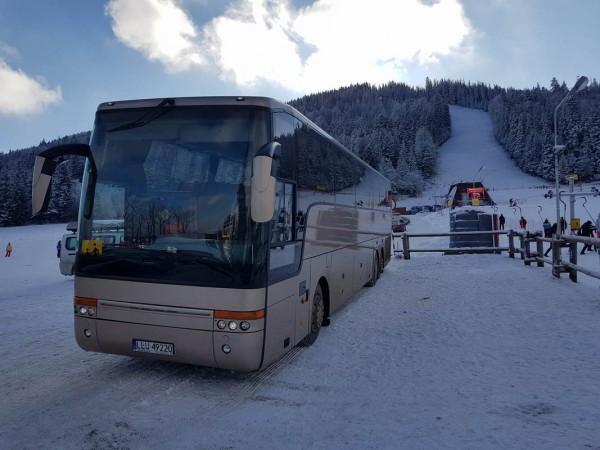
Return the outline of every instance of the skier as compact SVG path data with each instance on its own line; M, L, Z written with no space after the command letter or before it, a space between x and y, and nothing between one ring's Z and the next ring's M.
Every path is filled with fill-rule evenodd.
M13 248L10 242L9 242L6 247L6 250L5 257L10 257L13 250Z
M546 218L544 222L543 223L544 237L547 238L551 238L551 230L552 226L547 218Z
M500 230L504 230L505 228L505 222L506 220L502 213L499 218L499 224ZM599 216L600 218L600 215Z
M512 207L514 206L514 203L512 198L510 198L509 201L509 206Z
M594 231L594 226L590 220L589 220L584 223L579 231L579 235L583 237L593 237ZM592 245L586 243L579 254L584 255L586 250L592 251Z
M527 222L526 220L522 215L521 218L519 222L520 227L523 229L527 229Z
M61 250L61 243L60 239L57 243L56 247L57 253L57 258L60 258Z
M557 232L557 228L558 228L556 221L551 227L549 233L549 237L551 238L555 236ZM553 248L553 244L551 243L549 248L548 248L544 254L544 256L547 256Z

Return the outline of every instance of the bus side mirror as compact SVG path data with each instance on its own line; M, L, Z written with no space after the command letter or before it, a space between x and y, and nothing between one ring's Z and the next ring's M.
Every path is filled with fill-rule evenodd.
M52 176L57 165L56 158L69 155L83 156L90 159L95 171L95 166L91 157L91 150L88 144L65 144L52 147L42 152L36 156L33 170L32 181L32 218L46 211L48 206Z
M273 160L279 158L281 151L281 145L276 142L272 142L260 148L253 160L253 168L251 184L251 217L254 222L259 223L264 223L270 221L274 215L276 178L272 174L273 164Z

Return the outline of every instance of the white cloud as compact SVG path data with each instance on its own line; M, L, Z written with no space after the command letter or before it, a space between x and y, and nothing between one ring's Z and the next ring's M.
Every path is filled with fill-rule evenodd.
M113 29L118 38L127 45L141 51L151 59L160 61L170 69L188 69L198 65L216 68L221 76L241 86L249 86L264 82L276 83L297 92L317 91L359 82L380 83L403 78L408 64L431 65L446 57L461 53L473 32L459 0L443 0L425 3L420 0L317 0L309 6L297 10L286 0L238 0L221 16L214 18L198 33L191 19L176 0L110 0L107 10L113 19ZM161 23L170 23L171 26L156 26Z
M40 82L32 78L22 71L18 69L13 69L0 58L0 115L11 116L24 116L34 114L40 112L49 106L62 101L62 92L59 86L53 89L48 89Z
M110 0L106 7L106 12L112 19L112 29L116 37L126 45L141 52L149 59L163 63L171 71L181 71L204 63L204 59L198 44L198 34L190 16L172 0Z

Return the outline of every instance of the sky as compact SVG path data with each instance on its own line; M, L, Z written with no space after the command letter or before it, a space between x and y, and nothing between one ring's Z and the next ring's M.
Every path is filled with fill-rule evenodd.
M600 5L599 0L307 0L0 0L0 152L36 145L40 142L91 128L96 107L100 102L138 98L216 95L266 95L285 101L306 94L363 82L378 84L393 80L423 86L426 77L471 80L514 87L547 86L552 76L572 84L579 75L600 78L600 61L598 54Z

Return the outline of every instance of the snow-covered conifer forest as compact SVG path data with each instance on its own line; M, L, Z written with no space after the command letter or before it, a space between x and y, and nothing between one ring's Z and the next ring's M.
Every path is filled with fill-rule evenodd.
M422 88L394 82L379 86L361 84L309 95L293 100L291 104L374 167L391 179L397 192L418 195L425 187L428 178L435 174L438 147L450 137L451 125L448 104L482 109L490 112L494 127L494 136L523 171L549 180L553 179L553 110L569 88L553 78L549 88L538 86L531 89L510 89L478 83L448 80L430 81ZM570 150L561 163L562 173L574 171L585 181L600 176L600 86L594 79L589 88L569 101L561 110L559 138ZM89 141L89 132L82 132L52 141L43 141L37 146L0 154L0 226L22 225L29 222L31 174L35 154L55 144ZM51 222L63 222L75 219L83 161L79 158L72 158L59 166L54 180L48 214L44 220Z

